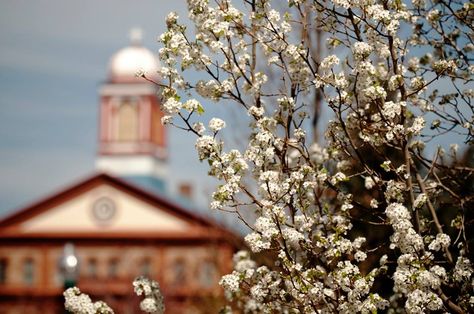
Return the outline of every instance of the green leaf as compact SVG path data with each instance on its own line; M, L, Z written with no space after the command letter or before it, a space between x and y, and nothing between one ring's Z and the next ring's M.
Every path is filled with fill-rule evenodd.
M197 113L200 115L202 115L205 111L201 104L199 104L197 108Z

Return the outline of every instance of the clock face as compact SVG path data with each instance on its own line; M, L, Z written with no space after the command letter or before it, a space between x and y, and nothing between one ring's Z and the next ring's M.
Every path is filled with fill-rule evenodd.
M99 223L104 224L109 223L116 213L116 208L115 203L111 199L106 197L102 197L95 201L92 208L92 213L95 220Z

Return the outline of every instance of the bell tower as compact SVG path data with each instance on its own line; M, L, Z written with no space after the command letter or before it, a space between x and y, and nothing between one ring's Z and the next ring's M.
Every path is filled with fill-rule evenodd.
M107 81L100 87L99 147L96 168L100 171L149 185L154 188L163 190L165 181L167 152L166 141L166 129L161 123L162 112L159 107L158 89L156 85L134 75L137 71L142 70L146 72L148 77L158 80L157 73L159 63L151 51L143 47L141 43L141 32L134 29L131 33L131 42L129 46L122 49L113 55L110 61Z

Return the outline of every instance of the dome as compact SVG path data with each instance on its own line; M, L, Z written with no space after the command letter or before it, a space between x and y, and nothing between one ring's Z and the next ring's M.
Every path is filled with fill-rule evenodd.
M142 81L142 79L136 77L136 73L141 70L145 71L148 77L153 78L157 78L157 72L160 66L156 56L149 50L141 45L141 34L136 34L139 32L137 31L131 35L132 44L131 45L120 50L113 55L110 61L109 68L109 77L112 82L131 82Z

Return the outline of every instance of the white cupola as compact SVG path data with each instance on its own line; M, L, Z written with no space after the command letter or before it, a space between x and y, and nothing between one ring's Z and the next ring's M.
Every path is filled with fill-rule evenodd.
M143 70L150 78L157 79L157 71L159 70L160 66L157 56L153 54L150 50L142 46L142 31L139 29L133 29L130 33L130 45L121 49L112 56L110 60L108 69L110 82L140 82L143 80L136 77L137 71Z

